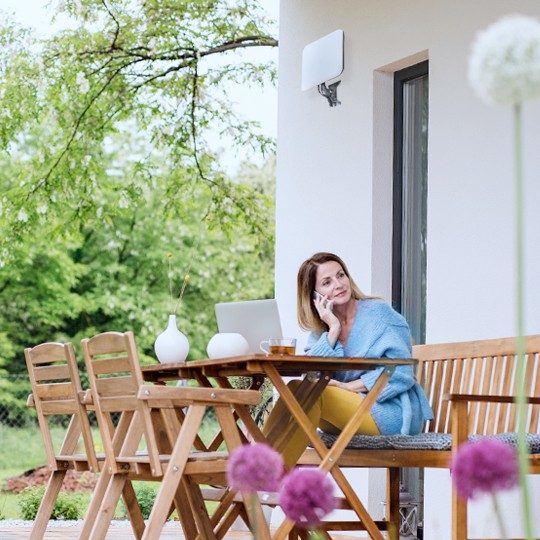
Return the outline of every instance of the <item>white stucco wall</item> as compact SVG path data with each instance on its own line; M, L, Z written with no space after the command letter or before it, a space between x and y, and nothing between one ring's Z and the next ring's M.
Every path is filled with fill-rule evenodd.
M427 49L430 62L430 97L428 207L428 292L427 341L450 340L512 335L514 331L513 285L513 241L512 116L507 108L486 105L477 98L467 81L467 56L476 32L506 13L518 12L540 16L540 5L537 1L457 0L450 2L427 0L401 1L359 0L282 0L280 18L277 198L276 292L286 333L297 333L295 309L296 273L300 262L317 250L331 250L343 255L362 289L372 290L372 282L386 283L389 277L372 274L372 243L379 244L378 231L373 228L372 200L374 71ZM540 154L537 149L540 131L540 104L526 103L524 127L527 210L527 331L540 332L540 282L536 278L540 264L540 213L536 209L540 201ZM338 92L342 105L331 109L315 89L300 92L302 46L339 27L345 30L345 66ZM377 120L388 112L377 112Z
M489 106L480 101L467 82L467 57L476 32L508 13L518 12L540 17L539 1L467 0L282 0L280 16L277 194L276 291L285 333L305 339L296 324L296 273L300 262L316 251L329 250L344 257L362 290L390 297L389 235L391 159L388 145L384 143L392 108L389 73L411 55L430 57L428 203L427 342L438 342L514 335L513 150L511 110L501 107ZM540 202L540 103L526 103L524 110L525 167L527 208L526 213L527 333L540 333L540 213L537 209ZM331 109L316 90L300 91L302 49L306 44L338 28L345 31L345 68L337 94L343 105ZM432 486L428 471L426 491Z

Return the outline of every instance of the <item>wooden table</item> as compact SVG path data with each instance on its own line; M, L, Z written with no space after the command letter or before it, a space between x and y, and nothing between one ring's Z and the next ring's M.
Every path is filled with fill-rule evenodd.
M400 365L415 365L415 359L362 358L347 358L255 354L235 357L193 361L186 364L172 364L145 366L142 373L145 380L157 383L182 379L196 379L201 386L211 386L209 378L214 378L221 387L230 387L229 376L252 376L256 387L261 384L264 377L268 377L278 392L286 407L282 421L276 422L277 428L264 437L244 406L237 408L237 414L244 423L254 441L267 441L279 451L293 430L298 426L304 431L320 459L319 469L330 472L343 493L346 500L372 538L382 540L381 530L371 517L346 479L337 462L353 436L364 414L368 413L396 367ZM382 374L329 450L321 440L306 414L325 388L334 371L371 370L384 367ZM315 383L304 377L294 394L284 381L284 377L302 376L310 372L319 372L320 376ZM294 524L286 519L272 537L281 540L289 533Z

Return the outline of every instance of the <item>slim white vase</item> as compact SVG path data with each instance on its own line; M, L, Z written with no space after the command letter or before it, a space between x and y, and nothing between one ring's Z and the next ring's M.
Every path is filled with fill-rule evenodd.
M169 316L167 328L157 338L154 345L156 355L160 363L180 363L185 361L189 351L189 343L187 338L183 333L178 330L176 320L176 315L172 314Z

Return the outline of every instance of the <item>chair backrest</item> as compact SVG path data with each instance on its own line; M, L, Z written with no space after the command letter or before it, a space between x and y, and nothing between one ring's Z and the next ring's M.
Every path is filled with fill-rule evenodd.
M111 472L122 472L121 458L133 456L144 437L144 441L149 458L152 474L157 477L162 473L156 439L149 411L137 399L137 394L143 380L133 333L106 332L81 341L96 413L108 466Z
M476 341L413 346L413 357L419 359L418 378L433 408L434 419L427 424L425 432L451 433L451 404L444 398L445 394L454 393L500 396L515 395L514 383L516 375L516 338L503 338ZM473 403L469 407L469 433L485 435L506 432L516 431L516 406L512 403L505 404ZM540 397L540 334L526 337L525 356L526 396ZM529 404L527 414L527 428L530 433L539 433L539 421L540 405Z
M73 346L70 342L65 344L49 342L25 349L25 357L32 389L33 406L35 407L42 436L48 464L51 470L58 470L60 461L67 461L78 452L78 443L82 436L83 443L89 470L99 471L87 410L83 404L83 392ZM58 415L70 418L60 449L56 451L49 423L49 417Z

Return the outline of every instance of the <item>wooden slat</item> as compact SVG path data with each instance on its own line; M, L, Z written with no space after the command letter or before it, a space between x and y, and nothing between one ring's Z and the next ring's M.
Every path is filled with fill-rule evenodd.
M433 379L432 386L433 398L432 400L435 405L434 410L434 428L436 432L440 431L441 411L441 391L443 372L443 366L441 362L438 361L434 363L433 370Z
M480 402L499 403L514 403L517 399L515 395L500 396L496 396L473 394L448 394L447 399L458 402L475 402L482 403ZM526 396L525 399L525 403L540 404L540 397Z
M55 400L45 401L41 402L41 409L43 414L48 415L60 415L73 414L78 411L78 400L74 399L70 400L66 399Z
M50 400L69 399L76 396L76 391L73 385L70 383L53 383L37 385L34 389L34 394L42 400Z
M494 361L493 357L489 356L484 359L483 368L483 378L480 393L486 395L490 395L492 392L492 384ZM486 428L488 408L489 403L480 403L478 409L477 433L482 434L486 434Z
M127 376L113 377L98 379L96 381L96 387L100 397L107 397L124 395L128 396L132 395L136 395L138 388L138 384L133 376Z
M507 395L512 394L511 383L513 364L513 355L511 356L502 356L501 359L502 364L500 369L501 373L501 380L500 395ZM510 405L500 405L499 410L497 427L496 428L497 432L501 432L505 431L510 411Z
M471 358L472 366L473 366L471 375L472 377L470 394L480 394L481 385L484 363L485 365L485 358L483 357ZM475 402L471 404L469 411L469 433L476 432L476 430L478 419L479 404Z
M233 404L256 405L260 399L260 395L257 391L251 390L228 389L218 388L181 387L159 386L152 386L142 385L138 393L138 398L145 401L160 400L168 400L176 406L184 406L194 403L202 403L212 405L217 403L226 404Z
M93 370L96 375L100 375L118 373L131 372L131 366L129 360L126 355L121 357L110 358L94 359L93 362Z
M494 356L492 361L493 369L493 378L491 388L491 393L494 395L501 395L502 373L503 359L500 355ZM499 417L501 413L501 407L497 404L491 404L488 408L488 416L486 426L486 434L492 434L496 433L496 427L498 424Z
M512 369L510 373L509 382L512 381L512 384L509 384L509 389L505 391L505 395L514 393L515 381L517 365L517 357L513 355L508 358ZM508 431L514 431L516 428L516 408L514 404L510 404L508 407Z
M30 355L33 365L38 364L56 361L66 361L66 353L64 348L64 344L60 343L49 342L38 345L32 348L27 349Z
M95 336L88 340L88 347L89 353L93 356L104 354L122 353L126 351L126 341L125 334L117 332L106 332Z
M431 376L433 368L433 361L426 361L421 363L422 367L420 371L421 371L422 375L422 379L420 383L424 389L429 401L431 406L436 409L436 404L434 404L431 398L432 381ZM427 430L430 432L434 432L434 421L430 421L427 426ZM435 413L434 416L435 419Z
M454 364L453 362L447 360L442 362L443 370L443 383L440 406L440 420L437 427L438 432L446 433L450 430L449 413L449 400L444 399L444 395L450 391L452 380L452 375Z
M421 361L430 358L446 359L472 357L479 357L499 355L511 355L515 354L516 348L516 341L514 337L509 338L491 339L474 341L450 343L419 345L414 347L415 357ZM540 333L539 335L529 336L525 337L526 349L529 351L540 351Z
M119 396L113 396L107 397L100 399L101 410L105 412L118 412L131 410L136 409L137 405L137 398L134 396L129 396L121 395Z
M540 396L540 354L534 354L534 361L536 368L536 375L534 378L534 386L531 391L532 395L536 396ZM536 406L532 407L531 416L529 422L528 432L537 433L540 431L540 427L538 424L539 417L540 407Z
M70 374L69 367L66 363L62 364L57 364L46 366L35 367L34 374L36 381L45 381L66 379L70 380L71 378Z

